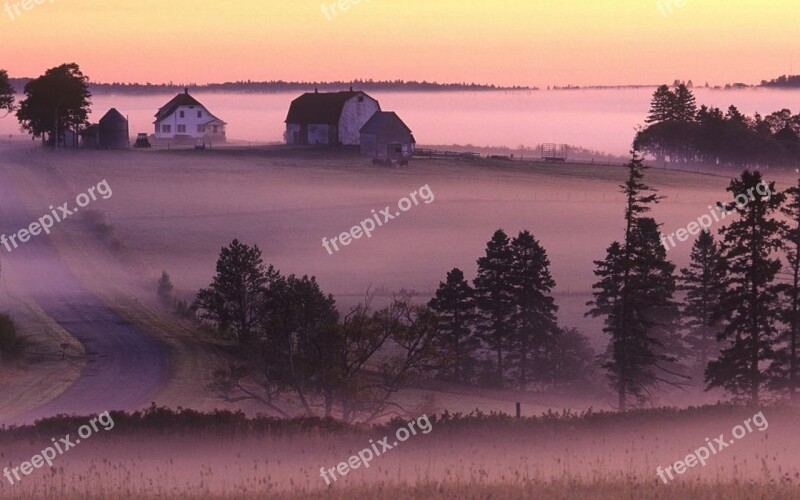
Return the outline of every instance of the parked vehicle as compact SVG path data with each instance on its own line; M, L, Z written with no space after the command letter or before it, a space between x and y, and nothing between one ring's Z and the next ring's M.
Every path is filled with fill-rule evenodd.
M149 148L152 146L151 145L148 138L147 133L139 133L135 142L134 145L135 148Z

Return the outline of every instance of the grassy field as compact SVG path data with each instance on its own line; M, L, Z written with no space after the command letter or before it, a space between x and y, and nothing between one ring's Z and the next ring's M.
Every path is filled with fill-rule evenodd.
M797 409L774 407L760 408L770 424L765 431L750 433L707 461L705 466L692 468L666 486L657 477L655 467L669 465L704 443L704 437L729 436L731 428L756 412L753 408L718 406L683 410L652 410L623 414L554 415L517 420L510 417L490 416L431 418L430 433L417 435L370 461L370 468L355 468L328 487L320 476L319 467L332 468L386 435L391 437L405 422L393 422L382 426L348 428L317 421L248 421L236 416L201 417L196 414L173 415L157 410L142 419L116 414L114 428L87 440L56 459L52 470L38 469L13 487L5 482L0 488L3 498L273 498L280 499L467 498L504 499L527 498L672 499L695 498L765 499L796 498L800 491L798 439L794 426L800 414ZM49 436L61 436L77 428L85 418L41 423L36 429L0 433L4 465L16 466L50 443Z
M11 143L3 145L4 159L0 162L32 215L46 213L48 205L61 204L105 178L114 194L90 206L94 218L78 218L59 225L50 237L70 271L128 320L168 343L174 360L172 382L154 399L160 404L210 409L219 404L204 393L211 371L225 361L213 339L201 339L192 328L156 307L154 285L162 270L170 272L178 297L191 301L198 289L208 284L219 249L235 238L261 247L267 260L284 273L315 275L325 291L334 294L341 309L360 301L368 289L375 293L378 306L401 288L417 293L419 300L427 300L450 268L461 267L470 279L492 231L501 227L511 234L528 228L549 252L562 325L579 327L600 351L607 343L596 320L584 316L593 278L592 260L602 257L608 244L622 234L622 199L617 189L625 174L623 167L563 164L558 165L487 160L468 161L420 160L401 170L372 166L369 160L347 151L275 148L124 152L64 151L55 153ZM653 212L667 231L677 229L707 211L707 206L723 197L728 176L651 169L646 181L667 197ZM529 414L555 407L607 407L604 400L440 387L438 391L411 390L399 395L406 402L434 396L437 410L468 411L473 409L510 411L518 400ZM398 200L426 184L435 195L435 201L412 208L400 218L331 256L320 244L370 216L373 209L396 205ZM699 403L716 399L683 393L660 400L664 404ZM687 264L689 242L669 253L679 266ZM25 280L4 269L9 282ZM239 406L254 414L259 407Z
M379 168L353 153L279 148L204 151L50 152L10 145L0 162L31 214L41 214L106 178L114 195L91 206L92 216L65 221L49 236L63 261L82 283L124 318L167 343L172 361L170 382L152 399L160 405L208 410L223 408L255 415L264 409L249 403L223 404L206 390L213 369L227 362L225 344L157 306L154 285L162 270L169 271L180 298L188 299L209 281L219 249L235 238L262 247L266 260L285 273L316 275L325 290L334 294L340 307L349 307L372 288L380 303L402 288L416 292L419 300L426 300L449 269L460 266L470 278L491 233L500 226L510 233L529 228L547 249L551 259L561 324L580 327L600 350L606 343L595 321L583 317L593 278L592 263L621 232L622 200L617 188L626 173L622 167L494 161L416 161L407 169ZM288 435L126 429L126 422L60 457L54 470L38 470L15 487L3 482L0 496L11 498L552 498L798 498L797 410L767 407L770 429L750 435L702 468L693 469L667 486L660 483L654 468L681 459L711 436L726 432L758 409L725 407L684 413L668 411L586 419L562 419L554 426L493 419L435 425L432 434L412 438L365 470L358 470L330 488L319 476L319 467L332 467L392 430L354 429L342 432L310 431ZM68 334L47 320L22 291L25 277L3 268L4 308L12 310L39 356L0 372L2 412L33 406L61 391L80 370L82 351L77 345L67 363L49 357L60 342L72 342ZM402 391L396 400L412 408L425 400L429 412L513 411L514 402L521 401L525 417L554 409L611 408L605 395L520 393L430 383ZM646 181L666 196L653 215L672 231L705 213L708 205L723 198L728 176L651 169ZM435 202L414 208L373 235L330 256L322 249L321 238L334 236L426 184L435 195ZM26 435L0 433L2 466L16 466L49 444L51 437L76 430L50 428ZM680 406L717 400L718 395L690 391L664 395L656 403ZM690 243L670 251L670 259L685 266ZM779 174L779 189L791 182L791 175Z

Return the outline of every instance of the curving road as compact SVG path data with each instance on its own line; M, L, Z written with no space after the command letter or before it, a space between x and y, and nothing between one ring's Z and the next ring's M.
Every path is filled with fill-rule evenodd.
M110 410L131 410L146 405L167 380L169 361L165 346L135 327L103 304L99 298L88 291L67 268L47 238L39 235L9 253L0 245L0 257L3 273L14 273L18 282L25 284L26 291L50 317L85 346L88 360L78 379L62 394L38 407L0 423L5 424L25 424L41 418L58 414L73 414L82 415ZM16 194L5 168L24 168L24 160L12 166L7 163L0 167L0 234L9 235L28 225L46 212L48 205L67 200L42 200L40 213L30 213ZM53 231L68 231L71 221L55 224Z

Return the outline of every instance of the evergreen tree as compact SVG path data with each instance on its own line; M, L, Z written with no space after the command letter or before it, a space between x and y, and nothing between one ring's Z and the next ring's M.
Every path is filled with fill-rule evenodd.
M512 317L514 334L512 338L513 348L509 359L517 377L520 389L524 390L534 376L541 380L545 375L544 369L548 351L553 349L555 338L559 332L556 315L558 309L551 294L555 284L549 269L550 262L545 251L537 240L527 231L523 231L511 242L512 264L510 281L515 309Z
M800 382L800 361L799 357L800 327L800 178L797 184L784 192L788 202L781 209L787 220L787 225L783 228L782 235L787 263L786 270L790 282L779 285L779 290L783 299L780 319L787 326L780 339L781 344L775 353L775 359L770 369L771 387L788 392L790 398L794 400L798 397L798 386Z
M435 296L428 305L438 315L438 331L435 340L435 345L448 361L444 371L445 378L451 379L457 382L469 382L474 376L476 361L475 354L482 344L473 330L473 326L476 318L474 291L459 268L455 268L447 274L446 282L440 284Z
M686 341L694 354L697 363L693 372L703 374L709 360L716 357L718 353L717 335L719 330L715 316L723 292L724 270L719 248L709 230L703 230L692 247L689 267L681 269L681 290L686 291L686 296L683 308L684 326L687 330Z
M166 307L170 307L172 304L172 298L173 286L170 279L169 275L166 271L162 271L162 274L157 284L157 294L159 302L162 306Z
M696 120L697 110L696 100L691 90L685 84L679 84L673 92L674 97L673 106L671 114L671 119L681 123L691 123Z
M676 96L667 85L660 85L655 92L651 100L651 106L649 114L646 120L647 124L659 123L673 120L673 111L675 104Z
M666 259L666 249L661 242L659 226L653 218L646 217L638 219L634 235L633 270L631 274L632 302L639 319L652 343L656 361L654 365L655 383L665 383L671 385L682 385L688 377L685 374L684 360L688 353L685 346L685 340L679 330L679 307L674 298L677 287L677 279L675 275L675 265Z
M595 274L600 279L594 286L594 300L588 303L592 308L586 315L606 317L604 331L611 336L605 367L618 395L620 412L627 409L629 397L634 397L640 404L650 396L650 388L660 382L673 383L669 378L679 376L673 368L678 359L673 352L680 348L680 338L675 334L674 325L677 308L672 298L675 289L674 266L666 260L666 251L660 241L657 223L651 218L642 217L660 198L643 180L645 166L635 150L628 166L629 176L621 188L626 197L625 220L625 238L622 244L615 242L608 248L605 260L596 262Z
M777 331L775 322L779 312L778 290L775 281L782 262L772 254L782 247L781 235L786 225L772 217L780 208L785 196L774 191L774 183L766 184L760 173L745 170L739 178L732 180L728 189L734 201L721 204L727 211L735 212L739 217L720 230L722 237L721 252L727 271L724 293L717 313L718 317L724 317L728 321L718 340L728 343L717 360L711 362L706 371L707 388L722 387L737 396L746 395L752 403L758 403L766 378L762 370L762 364L773 359ZM754 194L763 190L766 186L773 195L768 198Z
M478 260L478 272L474 282L475 296L478 309L478 329L480 337L496 356L496 382L499 387L503 385L506 375L505 355L510 347L513 330L511 316L514 310L514 306L510 284L513 259L509 239L503 230L499 228L487 244L486 255Z
M228 247L222 248L216 267L216 274L208 288L200 290L193 305L197 310L201 319L215 324L220 332L233 332L243 345L260 331L266 302L266 292L271 284L278 280L279 276L272 266L266 267L263 261L261 252L258 246L251 247L235 239Z

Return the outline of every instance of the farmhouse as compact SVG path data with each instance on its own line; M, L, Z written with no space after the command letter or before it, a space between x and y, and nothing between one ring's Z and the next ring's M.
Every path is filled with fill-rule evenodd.
M406 161L412 157L416 142L411 131L395 112L376 112L360 130L360 143L361 153L379 159L393 161Z
M155 123L155 139L204 139L222 141L226 140L226 123L209 112L207 108L189 94L188 88L184 93L179 94L158 110Z
M352 88L348 91L324 93L315 92L304 94L292 102L285 122L286 126L285 139L287 144L358 145L360 140L360 130L373 115L380 110L380 103L362 91L353 91Z

